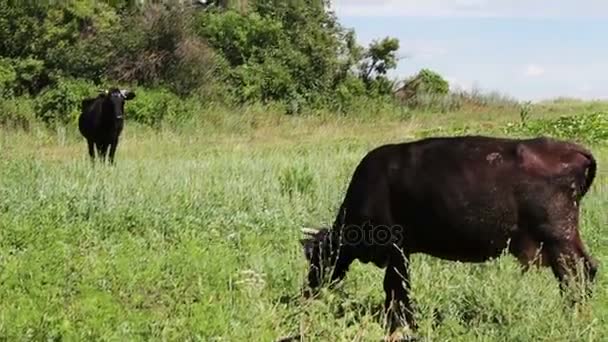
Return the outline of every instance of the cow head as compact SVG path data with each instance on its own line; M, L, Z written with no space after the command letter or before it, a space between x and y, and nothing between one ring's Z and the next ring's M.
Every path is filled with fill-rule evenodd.
M303 247L305 256L309 264L308 279L308 284L311 289L317 289L322 283L327 274L327 270L336 261L336 253L335 246L337 246L337 241L333 241L331 231L325 228L317 230L318 229L304 228L302 231L306 237L300 240Z
M129 90L113 88L104 92L106 93L102 95L106 97L105 98L106 106L108 106L115 119L120 120L124 119L124 103L129 100L135 98L135 93Z

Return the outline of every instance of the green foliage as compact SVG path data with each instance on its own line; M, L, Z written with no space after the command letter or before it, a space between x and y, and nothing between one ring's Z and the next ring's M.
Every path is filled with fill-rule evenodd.
M18 59L10 58L0 58L0 85L0 89L4 90L4 95L21 95L34 93L48 83L48 76L44 67L44 62L31 58Z
M372 42L367 50L363 54L363 60L359 63L360 77L366 85L370 93L382 95L391 94L393 90L394 83L388 80L385 76L388 70L393 69L397 66L397 56L396 54L399 49L399 41L395 38L387 37L379 41L376 40Z
M396 39L385 39L377 46L372 46L369 58L374 65L367 80L378 78L378 82L368 86L365 92L360 93L360 84L353 82L351 69L364 57L361 48L356 44L354 32L342 28L332 14L326 10L327 2L318 0L307 2L295 1L258 0L251 2L249 11L204 11L199 20L199 33L219 54L224 61L224 67L218 69L218 76L230 85L232 97L239 103L282 101L288 104L289 112L299 112L303 106L336 106L336 101L354 101L353 96L364 96L390 93L390 83L381 75L395 65L394 50L399 45ZM339 103L336 107L347 107L347 103Z
M155 128L160 128L163 123L172 124L184 123L191 119L200 113L201 109L200 102L193 99L182 99L167 89L163 88L145 89L135 89L136 97L132 100L127 102L125 106L126 120L131 120Z
M282 23L271 18L265 18L254 12L246 15L235 11L230 10L225 12L214 12L201 16L201 35L205 37L211 45L217 49L227 61L230 66L234 67L246 64L249 60L258 61L263 60L269 50L277 50L281 48L282 39L284 40Z
M28 1L24 2L10 1L2 1L0 4L0 52L2 57L17 58L24 58L34 56L38 56L43 47L42 37L44 29L42 23L48 9L48 5L41 1Z
M525 125L529 119L530 118L531 102L529 101L525 103L520 107L520 121L522 125Z
M416 84L416 89L417 93L433 94L440 95L444 95L448 94L449 90L449 84L442 76L435 72L431 70L427 69L422 69L415 78Z
M561 138L570 139L583 142L592 143L604 142L608 141L608 113L604 112L598 112L594 113L587 113L570 116L563 116L553 119L540 119L523 121L517 124L510 123L505 129L505 132L509 134L521 134L531 136L535 136L544 135Z
M26 89L34 95L61 77L83 78L99 84L108 78L121 82L138 82L144 85L155 86L161 84L166 85L179 94L186 94L209 82L213 63L213 54L202 41L193 34L191 28L193 15L190 9L177 1L171 1L167 4L146 3L140 8L129 5L128 1L121 4L115 1L112 7L103 2L83 0L52 4L21 4L14 2L3 3L0 7L0 56L21 60L32 60L41 61L39 67L47 77L44 81L30 84Z
M296 83L288 67L280 54L281 47L285 41L282 24L271 18L265 18L254 12L246 15L233 11L217 13L211 13L201 18L201 33L220 53L225 60L226 66L222 71L222 77L231 85L233 96L240 102L268 101L286 99L295 94Z
M192 10L177 3L159 4L146 2L141 10L122 17L121 25L122 30L114 35L113 41L115 48L112 64L109 70L109 75L114 79L124 82L135 82L142 86L157 87L166 87L181 96L187 95L204 85L212 82L211 78L215 67L215 57L213 53L201 39L196 36L193 30L194 14Z
M81 102L86 97L95 96L99 89L91 82L79 79L60 79L55 86L46 89L35 99L35 111L36 117L46 124L60 124L75 123L81 111Z
M27 98L18 98L11 97L0 100L0 129L13 128L18 128L28 130L35 118L33 101Z
M260 0L215 1L206 6L191 6L179 0L141 3L129 0L105 1L80 0L69 2L3 2L0 6L0 96L42 95L36 102L36 117L48 123L72 123L79 93L67 95L64 80L83 80L100 88L118 83L138 88L143 97L135 102L133 120L155 127L161 127L165 119L171 125L201 116L194 112L205 106L236 106L257 104L283 109L287 114L337 112L341 114L370 117L395 106L394 95L395 82L387 77L387 72L397 66L399 41L390 37L375 40L367 47L358 46L354 31L341 26L325 0L298 1ZM404 103L417 109L446 112L483 99L447 93L448 83L434 72L423 68L401 92L413 93ZM402 108L397 110L404 113L412 108Z
M61 6L52 7L48 10L43 23L44 33L42 38L45 43L44 59L47 67L59 76L82 78L96 82L100 82L106 73L106 68L112 64L111 58L114 48L113 37L118 27L118 17L111 7L102 2L92 1L70 1Z
M299 1L260 0L214 1L205 6L190 6L179 0L139 3L128 0L98 2L89 0L66 2L3 2L0 6L0 89L3 96L45 93L44 104L38 105L38 116L47 122L69 107L72 100L59 98L50 90L63 87L57 84L65 79L83 79L98 85L116 83L155 89L165 89L184 99L199 97L201 103L245 104L278 102L289 113L294 114L311 110L332 109L344 113L367 98L381 98L392 95L393 82L386 77L386 71L396 66L399 41L388 37L372 43L367 50L357 44L354 31L342 27L329 9L329 2L325 0ZM146 115L146 124L156 125L162 114ZM365 69L363 75L355 70L357 66Z
M17 63L21 60L27 60L25 67L34 67L33 61L40 61L35 64L37 73L52 76L39 82L31 82L26 89L31 93L36 93L49 84L50 78L65 76L80 77L99 81L104 73L106 67L110 62L110 56L112 48L111 37L116 27L117 17L113 10L102 2L90 1L72 1L53 4L42 2L4 2L0 7L0 49L2 56L14 59Z
M0 59L0 96L8 96L13 94L13 89L15 85L15 81L17 80L17 75L15 70L8 59Z
M419 108L426 110L439 108L443 112L459 108L462 104L463 96L458 94L449 94L449 83L434 71L427 69L421 69L418 74L405 81L404 85L399 88L395 94L399 101L408 106L414 108Z
M364 82L360 78L353 76L349 76L337 87L335 101L331 104L333 104L333 109L339 112L348 112L356 104L357 100L363 98L365 95L367 90Z

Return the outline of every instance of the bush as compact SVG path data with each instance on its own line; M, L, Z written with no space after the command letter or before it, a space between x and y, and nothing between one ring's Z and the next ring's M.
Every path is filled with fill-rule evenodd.
M449 83L438 74L428 69L422 69L417 75L405 81L405 84L396 92L398 97L407 100L415 96L423 94L440 95L447 95L449 91Z
M94 96L98 93L99 88L92 83L81 79L60 79L57 84L42 91L35 101L35 116L46 124L66 124L72 122L76 122L81 110L81 103L84 98Z
M330 103L332 104L332 109L341 112L346 112L353 108L353 106L356 102L356 100L364 96L366 91L365 83L361 79L357 77L352 76L346 78L344 82L337 87L335 96Z
M0 97L12 95L17 77L15 70L11 64L7 59L0 59Z
M53 76L58 76L82 78L98 82L102 80L108 67L113 65L114 61L112 57L118 46L114 39L120 31L119 25L119 18L113 9L105 3L100 1L66 1L49 7L45 14L42 26L44 30L41 38L44 43L43 48L37 56L45 61L46 67Z
M141 10L123 18L121 24L124 29L115 36L114 40L116 48L116 59L109 69L110 76L122 82L133 82L150 87L166 86L174 92L183 96L212 82L212 78L215 67L215 55L205 42L196 35L192 30L194 14L189 8L175 1L163 4L150 2L143 5Z
M587 114L582 114L571 116L563 116L552 120L541 119L525 121L516 124L512 123L508 124L504 131L508 134L519 134L531 136L538 136L543 135L589 143L599 143L608 141L608 113L602 112Z
M200 113L202 106L200 102L193 98L182 99L170 91L164 88L148 89L144 89L140 88L135 90L137 96L125 106L126 119L135 121L142 124L156 128L160 128L164 124L175 125L191 119Z
M14 128L28 129L34 120L34 116L33 101L25 97L13 98L0 99L0 126Z
M40 88L49 84L50 80L45 70L43 61L30 58L22 59L0 58L0 94L5 96L16 95L35 94Z
M449 94L449 83L438 74L428 69L422 69L417 75L405 81L404 85L398 89L395 93L396 98L400 100L403 105L414 108L421 108L425 110L438 108L439 110L444 111L460 108L462 102L453 94Z
M443 95L447 95L449 91L449 83L440 75L428 69L422 69L418 75L418 77L421 81L419 85L419 91L423 93Z

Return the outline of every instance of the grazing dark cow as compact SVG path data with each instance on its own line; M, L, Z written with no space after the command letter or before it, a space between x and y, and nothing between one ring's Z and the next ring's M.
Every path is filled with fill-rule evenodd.
M95 157L95 148L96 146L98 155L104 162L109 147L109 159L110 163L114 163L114 157L124 123L124 105L125 101L135 98L135 93L127 90L111 89L93 98L87 98L82 101L81 114L79 118L79 129L82 135L86 138L88 145L88 152L92 161Z
M527 269L530 262L551 267L563 291L570 275L585 276L589 292L598 267L597 263L585 250L578 231L580 202L591 186L596 172L596 161L589 151L576 144L543 137L525 140L469 136L431 138L413 142L381 146L368 153L356 168L332 228L306 232L310 235L302 241L309 264L308 284L315 292L333 267L331 279L333 285L343 279L353 260L387 267L384 280L385 308L389 316L391 333L400 324L399 319L403 316L412 329L416 329L410 303L408 265L409 255L423 253L447 260L470 262L482 262L498 257L507 248ZM582 262L584 272L574 274L578 260Z

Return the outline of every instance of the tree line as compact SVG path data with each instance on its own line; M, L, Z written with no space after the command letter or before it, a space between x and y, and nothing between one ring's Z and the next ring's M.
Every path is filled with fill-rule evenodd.
M28 97L33 99L32 107L38 117L48 121L71 117L79 97L107 84L131 85L181 98L197 98L201 101L237 105L277 102L284 103L287 113L298 113L304 108L325 108L337 111L347 111L357 100L392 97L396 84L386 73L397 66L399 43L397 38L387 37L373 41L369 46L358 45L354 30L343 27L330 9L328 0L209 0L179 1L109 0L105 1L83 0L53 2L9 1L0 2L0 95L5 99Z

